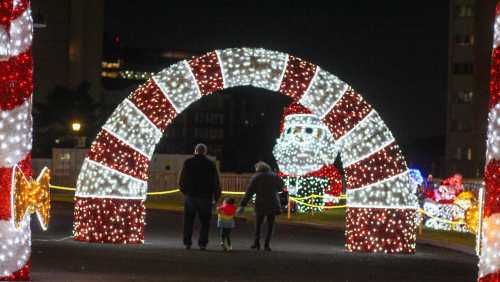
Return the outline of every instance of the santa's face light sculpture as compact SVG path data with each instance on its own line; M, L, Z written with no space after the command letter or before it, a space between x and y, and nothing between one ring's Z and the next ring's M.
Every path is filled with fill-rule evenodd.
M287 175L294 176L301 176L320 169L326 164L333 164L339 150L335 144L333 137L326 125L314 114L292 114L285 117L283 130L273 150L274 155L281 172Z

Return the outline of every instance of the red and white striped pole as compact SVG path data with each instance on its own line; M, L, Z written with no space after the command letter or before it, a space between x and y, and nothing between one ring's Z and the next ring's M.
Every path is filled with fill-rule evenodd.
M29 0L0 0L0 280L29 280L29 275L31 247L31 233L29 223L29 216L25 216L18 229L15 225L13 217L13 194L15 167L19 167L28 178L32 175L31 158L32 134L32 121L31 112L33 85L32 80L33 68L31 51L33 27Z
M494 27L494 34L492 58L491 70L490 93L487 140L486 161L485 178L486 192L484 206L484 211L483 228L481 247L481 255L479 265L479 282L500 282L500 102L500 1L496 8L496 15Z

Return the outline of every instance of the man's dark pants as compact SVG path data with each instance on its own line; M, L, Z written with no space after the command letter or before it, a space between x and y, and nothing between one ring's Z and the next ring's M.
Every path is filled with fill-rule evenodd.
M201 224L201 227L198 242L199 247L206 247L208 240L209 231L212 213L212 199L196 198L187 196L185 197L184 212L184 224L183 241L185 246L192 246L192 237L194 221L197 214Z

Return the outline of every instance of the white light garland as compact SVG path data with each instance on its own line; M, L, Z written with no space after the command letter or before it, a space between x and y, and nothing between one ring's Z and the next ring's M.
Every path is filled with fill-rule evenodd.
M306 93L302 97L299 102L321 118L326 115L340 98L349 88L348 84L342 81L337 77L323 70L318 67L315 75Z
M0 167L12 167L25 157L31 150L32 146L32 135L31 130L32 126L31 107L31 99L29 99L21 105L10 111L0 111Z
M410 184L410 179L407 170L403 173L386 179L379 182L356 189L347 189L347 205L350 207L400 207L398 208L405 207L417 209L418 204L414 189Z
M177 112L181 112L191 104L201 98L201 95L197 84L190 69L189 65L186 61L182 61L175 64L153 76L153 79L165 95L175 108Z
M149 158L151 158L156 145L162 137L161 131L141 112L126 98L116 109L112 114L103 127L103 128L141 153Z
M145 199L147 188L147 182L139 179L134 178L125 174L109 168L103 165L86 158L83 163L80 173L77 180L77 190L75 196L80 197L90 197L97 198L101 197L106 198L129 199Z
M0 26L0 61L8 59L9 55L9 43L10 45L9 35L3 26Z
M492 160L496 159L500 159L500 103L494 107L490 110L488 118L487 144L486 163Z
M483 226L483 232L482 245L488 249L482 251L479 264L479 276L482 277L488 274L497 272L500 268L500 213L495 213L489 217L484 219Z
M26 9L21 16L12 21L10 27L10 35L9 56L16 56L28 50L31 46L33 37L32 36L33 24L31 14L31 9Z
M29 228L30 220L29 215L26 215L19 229L16 228L13 221L0 221L0 276L8 276L19 270L26 264L30 257L31 249L31 232Z
M288 57L287 54L263 49L239 48L218 50L217 54L219 58L224 81L224 88L249 85L274 91L279 89Z
M499 46L500 42L500 17L497 16L495 19L494 28L493 49Z
M394 138L389 130L376 111L372 110L369 115L365 117L362 121L360 121L356 127L345 135L341 139L342 154L341 154L343 165L347 167L367 157L371 154L381 149L394 141Z
M30 48L32 43L32 34L33 24L30 9L26 9L20 16L12 21L10 25L10 33L7 32L4 27L0 26L0 61L6 59L10 57L16 56L24 52Z

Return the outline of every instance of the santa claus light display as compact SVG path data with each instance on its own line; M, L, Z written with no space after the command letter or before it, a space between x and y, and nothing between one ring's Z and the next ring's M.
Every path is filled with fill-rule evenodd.
M340 173L333 163L339 151L334 139L327 126L315 115L299 104L293 103L284 112L281 127L281 134L274 148L273 153L280 169L279 175L283 178L287 189L290 195L299 199L296 204L299 212L321 211L323 207L338 203L342 188L342 179Z
M338 146L344 166L347 186L347 217L346 222L347 250L354 251L401 253L411 253L415 252L417 201L414 188L410 184L406 163L392 134L375 110L354 90L334 75L312 64L287 54L263 49L243 48L233 48L210 52L202 56L177 63L162 71L135 91L117 107L103 127L85 160L78 178L75 205L74 236L76 240L107 243L141 243L144 239L144 203L147 187L147 170L155 147L165 129L175 116L201 97L226 88L240 86L252 86L282 93L307 109L325 125L331 139ZM320 156L328 159L327 163L333 163L333 153Z

